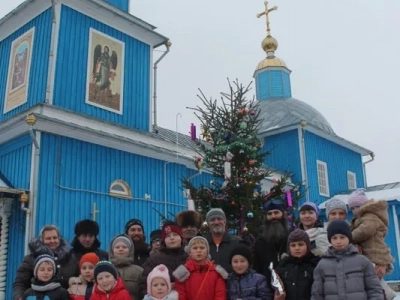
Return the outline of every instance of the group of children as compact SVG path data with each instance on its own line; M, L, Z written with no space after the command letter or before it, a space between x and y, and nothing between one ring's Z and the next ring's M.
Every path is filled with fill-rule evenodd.
M355 246L351 244L352 234L348 223L341 220L334 220L328 227L328 238L332 246L322 258L312 255L309 236L302 230L297 229L290 233L288 240L288 256L282 260L275 270L284 288L284 292L272 291L264 276L251 270L251 251L244 245L239 245L229 254L233 272L229 274L210 260L208 241L200 236L192 238L187 247L189 258L185 264L178 267L173 273L175 280L173 287L166 265L157 265L147 277L147 294L143 300L235 300L248 299L271 300L293 299L302 300L342 299L361 300L380 300L384 298L381 286L372 263L364 256L360 254ZM72 278L68 292L55 281L56 269L54 259L48 255L39 256L35 262L34 273L35 277L29 290L25 294L25 299L76 300L129 300L133 299L127 290L114 265L108 261L100 261L94 253L88 253L82 257L79 264L81 275L77 278Z

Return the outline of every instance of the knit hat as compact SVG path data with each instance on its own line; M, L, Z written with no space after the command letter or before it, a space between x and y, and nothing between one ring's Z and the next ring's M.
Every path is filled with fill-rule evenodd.
M56 266L54 258L50 255L46 254L42 254L37 257L34 262L34 270L33 272L35 277L37 276L37 272L39 267L41 263L45 262L49 262L52 265L53 269L53 277L55 276L56 272Z
M150 242L151 244L154 240L158 239L162 239L162 230L158 229L157 230L153 230L150 234Z
M139 225L142 229L143 233L144 231L144 227L142 221L138 219L132 219L128 221L125 225L125 233L128 234L129 228L134 225Z
M212 218L217 217L222 218L226 223L226 216L224 211L220 208L212 208L211 211L210 209L206 215L206 222L209 223Z
M110 261L101 261L97 263L94 269L94 277L97 284L97 277L99 273L103 272L107 272L109 273L116 279L118 278L118 274L117 271L113 265Z
M76 223L75 228L75 235L78 237L83 234L89 234L95 236L97 236L99 233L99 226L97 222L89 219L84 219L86 220L82 220Z
M284 204L282 200L278 199L272 199L264 203L263 208L265 213L267 213L272 210L278 210L283 212L284 210Z
M348 202L348 207L351 208L355 207L359 207L365 204L368 200L367 196L365 194L364 189L357 189L351 193Z
M329 242L331 243L331 239L334 235L338 234L342 234L346 236L351 242L352 238L352 235L351 230L349 225L346 221L342 220L335 220L329 223L327 230L327 234Z
M288 253L290 253L290 243L295 242L304 241L307 246L307 252L310 252L311 250L311 244L310 239L307 233L304 231L300 229L296 229L290 233L288 237Z
M251 258L252 256L250 248L246 245L242 244L238 244L231 252L229 258L229 263L232 264L232 260L235 255L240 255L244 257L245 257L249 264L250 266L251 264Z
M115 246L118 242L122 242L127 246L130 251L133 246L133 243L131 239L127 236L124 233L123 235L119 235L115 237L112 241L111 246L111 250L112 252Z
M333 210L338 209L343 210L346 214L347 216L347 207L345 203L342 200L335 198L332 199L326 202L326 216L329 217L330 212Z
M99 257L94 252L90 252L85 254L81 257L79 264L79 268L81 268L84 263L87 262L88 262L94 265L95 266L99 261Z
M320 211L316 204L312 202L306 202L302 204L299 210L300 212L302 211L309 210L313 210L316 214L317 218L319 215Z
M172 222L167 222L169 223L164 224L162 228L162 239L164 242L166 237L169 233L173 232L177 233L181 238L182 240L183 238L183 233L181 229L177 224Z
M196 236L192 238L191 238L187 246L188 247L185 247L186 252L189 254L191 248L195 241L199 241L199 240L205 243L207 250L208 255L210 252L210 250L208 240L201 236Z
M168 293L170 293L172 286L171 288L171 283L170 279L169 272L166 266L162 264L159 265L158 265L148 274L147 279L147 292L150 296L151 294L151 287L152 281L156 278L161 278L165 280L168 288Z

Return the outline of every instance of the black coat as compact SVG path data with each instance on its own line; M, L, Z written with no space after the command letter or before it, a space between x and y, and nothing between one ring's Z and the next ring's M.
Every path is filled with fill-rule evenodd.
M88 253L93 252L98 256L100 261L109 259L108 254L109 253L101 249L100 248L100 243L96 237L94 242L91 248L84 248L77 238L76 236L71 243L72 248L71 250L71 254L74 258L74 260L78 262L75 276L78 276L80 273L79 266L79 262L83 255Z
M285 258L281 261L276 269L277 273L281 279L284 285L286 293L286 300L311 300L311 291L312 285L314 280L313 275L314 270L318 263L320 258L316 256L311 252L302 258L297 258L290 256Z
M33 288L33 286L27 290L24 294L23 299L30 300L70 300L70 295L68 291L62 287L58 286L58 287L53 286L52 288L49 284L54 284L58 281L56 279L51 281L52 282L45 283L41 282L36 279L32 279L32 283L45 289L46 290L40 291L38 291Z
M146 262L150 255L151 247L149 244L145 243L134 243L134 264L143 267L144 263Z
M246 244L240 237L227 233L223 237L218 247L214 242L213 238L211 234L206 236L205 237L209 243L211 259L218 265L222 266L228 273L232 272L232 267L229 258L232 251L238 244Z
M57 272L56 276L61 285L64 289L68 289L68 282L69 278L75 276L76 266L78 263L71 254L69 245L66 240L60 238L60 246L54 252L40 241L40 239L34 239L29 243L29 247L31 254L26 255L18 268L13 285L13 299L17 300L23 297L25 291L27 291L31 286L31 281L34 277L33 271L34 269L34 262L38 255L47 254L53 255L56 259L56 264Z
M269 288L271 288L271 272L268 267L272 261L275 268L280 260L283 253L286 253L287 249L287 239L285 239L280 243L274 244L276 245L272 245L262 236L258 238L254 246L254 255L253 268L256 272L261 274L266 277Z

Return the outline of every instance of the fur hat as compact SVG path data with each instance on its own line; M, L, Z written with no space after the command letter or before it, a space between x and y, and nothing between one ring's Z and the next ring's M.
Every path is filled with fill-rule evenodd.
M353 191L350 196L348 202L348 207L351 208L355 207L359 207L365 204L368 200L368 199L364 191L364 189L358 189L354 191Z
M191 226L199 229L201 227L202 223L202 217L200 213L196 211L192 210L188 210L180 212L176 215L175 220L178 225L182 228L189 226Z
M85 254L81 257L79 264L79 268L81 268L83 264L83 263L88 262L94 265L95 266L99 261L99 257L94 252L90 252Z
M311 250L311 244L310 239L307 233L304 231L300 229L296 229L290 233L288 237L288 244L287 242L288 249L288 253L290 253L290 243L295 242L304 241L307 247L307 252L310 252Z
M250 248L247 245L243 244L239 244L231 251L229 259L229 263L232 264L232 260L235 255L240 255L246 258L250 266L251 264L251 257L252 257Z
M39 267L41 263L45 262L49 262L52 265L53 269L53 277L55 276L56 272L56 266L54 258L51 255L45 254L41 255L39 255L34 262L34 268L33 272L35 277L37 276L37 272Z
M118 278L118 274L116 269L110 261L99 261L101 262L97 263L94 269L94 277L97 284L97 277L99 273L103 272L107 272L109 273L116 279Z
M327 229L327 236L330 243L331 243L331 239L334 235L338 234L342 234L349 238L350 243L352 239L352 233L349 225L346 221L342 220L335 220L331 222L330 222Z
M150 296L151 294L151 287L152 281L156 278L161 278L165 280L168 288L168 293L172 292L171 291L171 282L169 274L169 272L166 266L162 264L161 264L159 265L158 265L148 274L147 279L147 292Z
M142 221L138 219L132 219L128 221L125 225L125 234L128 234L129 228L133 226L134 225L139 225L142 229L143 233L145 232L144 229L144 227Z
M82 220L76 223L75 228L75 233L76 237L78 237L83 234L90 234L96 236L99 234L99 226L97 222L89 219L84 219L86 220Z

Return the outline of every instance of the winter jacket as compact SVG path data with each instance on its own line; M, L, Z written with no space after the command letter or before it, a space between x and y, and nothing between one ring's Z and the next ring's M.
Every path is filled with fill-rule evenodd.
M167 296L161 299L153 297L149 295L147 295L142 299L145 300L179 300L179 294L174 290L172 290Z
M141 299L144 294L140 295L139 288L139 283L143 270L143 268L133 264L134 260L134 251L133 246L128 256L129 257L117 257L113 255L112 245L114 241L117 237L124 236L130 238L126 235L122 234L118 235L111 240L108 254L111 262L116 268L120 277L123 281L126 289L129 293L134 299Z
M232 272L232 268L229 259L230 254L233 249L240 243L246 244L240 237L227 233L225 233L222 239L220 244L217 246L214 242L212 235L206 235L205 238L207 239L210 248L209 253L212 259L216 265L220 265L223 268L229 273Z
M68 291L70 295L70 299L73 300L89 300L91 295L93 292L94 282L87 282L80 276L78 277L71 277L69 280L69 286Z
M186 264L178 267L173 273L176 279L175 284L175 289L179 295L179 300L227 300L227 294L225 281L228 277L228 273L220 266L216 266L213 262L207 261L205 265L200 265L189 259Z
M323 228L319 233L315 240L315 249L324 254L326 254L325 253L331 245L328 239L327 234L327 228L329 224L329 221L327 224L326 222Z
M96 283L94 291L90 298L90 300L137 300L132 298L129 294L129 293L125 288L123 282L121 278L118 278L115 286L111 292L107 293L100 289L98 285Z
M188 256L186 252L185 252L183 248L173 249L161 248L159 252L149 257L143 266L143 270L142 275L140 281L140 292L143 296L147 294L147 276L157 265L164 264L168 269L172 284L175 280L175 279L172 273L179 266L183 264L187 261Z
M392 300L396 298L396 294L386 282L382 279L381 281L381 285L385 296L385 300Z
M300 258L289 256L282 260L279 264L275 270L283 283L286 294L286 300L309 300L311 297L311 292L313 281L314 283L313 274L314 270L318 263L320 258L316 256L312 253L307 253L304 257Z
M271 245L262 235L256 242L254 246L254 258L253 265L256 272L265 276L267 280L268 287L272 290L271 283L271 272L269 269L270 263L273 262L275 269L281 259L282 254L284 254L287 250L287 238L282 241L282 242L275 245Z
M23 299L30 300L70 300L70 296L66 289L62 288L59 282L55 280L48 282L44 283L39 281L35 278L32 282L31 288L30 288L24 292Z
M233 271L229 276L227 282L228 300L246 299L249 300L273 300L274 294L272 290L268 286L266 281L266 277L262 275L257 273L254 270L250 269L243 275L238 275Z
M369 260L378 265L390 265L394 260L390 253L390 249L387 245L384 240L388 232L389 217L388 216L388 205L386 201L369 201L359 208L358 215L359 217L352 220L350 225L352 230L352 242L361 246L362 252Z
M134 240L134 245L135 249L134 254L134 264L139 266L143 267L143 264L146 262L150 255L151 247L151 246L143 241L139 242L135 242Z
M13 299L16 300L22 298L25 291L30 288L31 280L34 276L33 272L34 268L34 262L37 256L44 254L52 255L56 258L57 273L56 275L61 284L64 289L68 289L68 281L70 277L76 276L76 265L78 263L70 253L70 248L68 242L60 237L60 245L54 252L48 247L42 243L40 239L37 238L32 240L29 244L29 249L31 254L25 256L22 262L19 266L16 275L13 285Z
M326 254L321 260L314 271L314 282L312 286L312 300L336 300L340 299L353 300L382 300L383 296L382 287L371 262L364 256L359 254L358 250L355 246L351 244L342 251L335 251L331 246L328 250Z
M83 255L90 252L94 252L99 258L100 261L104 260L108 260L108 253L100 248L100 242L96 237L92 247L88 248L83 247L79 241L76 236L72 241L71 244L72 248L71 250L71 254L78 263L77 267L77 271L76 275L80 274L79 266L79 262Z

